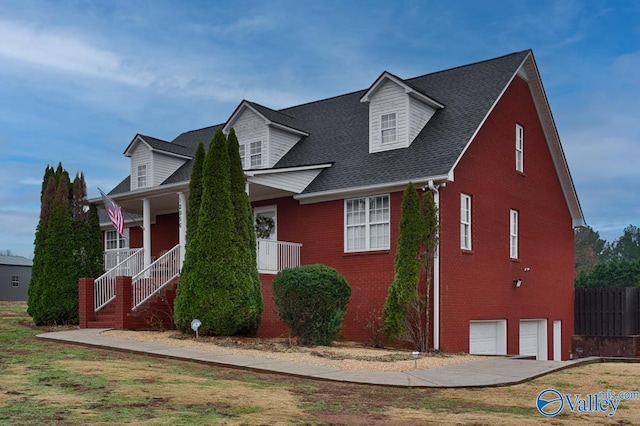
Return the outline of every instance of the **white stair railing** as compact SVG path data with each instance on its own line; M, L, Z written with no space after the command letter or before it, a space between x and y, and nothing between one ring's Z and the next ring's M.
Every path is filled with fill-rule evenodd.
M104 266L104 270L108 271L115 267L123 261L127 259L136 253L141 248L124 248L126 249L108 250L103 253Z
M144 266L144 249L140 248L138 249L132 249L132 253L126 258L107 271L106 273L96 279L94 283L94 288L95 312L97 312L115 298L116 276L135 276Z
M150 298L180 274L181 263L180 254L180 246L179 244L161 256L153 263L139 272L139 273L132 277L132 310L135 311Z

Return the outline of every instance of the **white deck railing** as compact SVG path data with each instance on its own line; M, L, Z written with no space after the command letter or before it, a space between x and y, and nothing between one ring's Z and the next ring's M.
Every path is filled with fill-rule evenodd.
M300 253L302 244L298 243L258 239L257 244L257 255L258 271L264 273L276 273L284 269L293 267L300 266Z
M155 294L160 291L163 287L180 274L181 263L180 254L180 246L179 244L161 256L153 263L132 277L132 310L134 311Z
M117 276L132 276L138 274L144 267L144 251L141 247L137 249L131 249L131 254L111 268L104 274L96 279L94 284L95 288L94 292L95 302L95 312L99 310L115 298L115 285Z

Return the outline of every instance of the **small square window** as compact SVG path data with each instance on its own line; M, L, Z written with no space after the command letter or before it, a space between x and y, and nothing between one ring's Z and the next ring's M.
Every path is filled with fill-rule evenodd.
M11 280L12 287L19 287L19 276L13 276L12 275Z

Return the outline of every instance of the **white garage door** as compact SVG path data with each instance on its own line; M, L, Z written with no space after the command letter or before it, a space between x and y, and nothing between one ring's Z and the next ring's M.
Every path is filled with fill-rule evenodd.
M538 321L520 321L520 334L519 355L529 355L538 356Z
M536 359L543 360L547 360L547 351L546 320L521 320L519 330L519 355L536 356Z
M470 346L469 353L474 354L484 354L489 355L506 353L506 321L502 320L494 321L470 321Z

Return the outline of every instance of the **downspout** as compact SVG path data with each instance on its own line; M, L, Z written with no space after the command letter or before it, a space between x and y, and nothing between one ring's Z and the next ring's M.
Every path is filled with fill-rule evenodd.
M433 345L435 350L439 350L440 322L440 273L439 250L440 242L438 238L438 243L435 252L433 270ZM439 186L436 187L433 180L429 180L428 185L429 190L433 193L434 201L437 210L438 224L439 222L440 215L439 192Z

